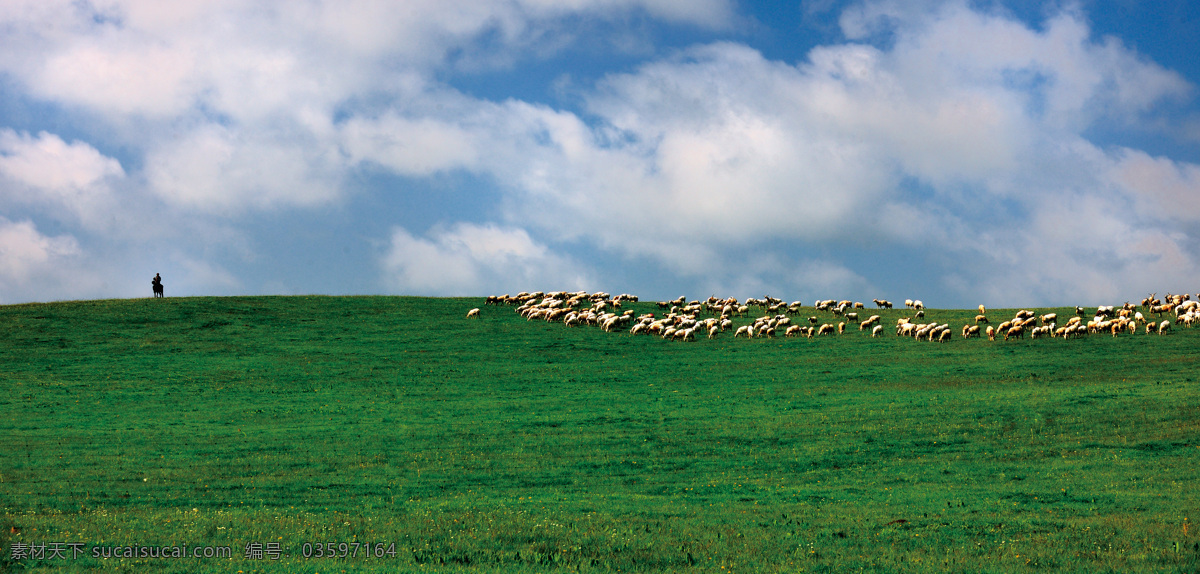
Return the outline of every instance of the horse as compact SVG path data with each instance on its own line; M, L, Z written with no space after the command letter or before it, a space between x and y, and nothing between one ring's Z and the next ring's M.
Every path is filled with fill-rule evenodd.
M153 294L155 298L159 298L164 297L164 292L163 285L160 281L156 280L152 282Z

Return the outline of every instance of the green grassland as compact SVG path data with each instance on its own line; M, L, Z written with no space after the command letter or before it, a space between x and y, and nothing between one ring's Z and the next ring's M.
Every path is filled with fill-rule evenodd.
M1200 397L1199 330L1178 328L1172 333L995 342L957 337L943 344L858 332L812 339L703 339L687 343L523 319L510 307L485 307L481 298L337 297L233 297L64 302L0 307L0 570L93 569L119 571L744 572L1196 572L1200 567ZM232 558L92 558L93 549L124 545L229 546ZM384 555L304 558L305 543L384 543ZM79 558L13 559L12 547L81 543ZM959 329L976 311L932 309L927 318ZM250 543L278 544L285 557L246 558ZM885 328L907 312L883 311ZM484 307L479 319L463 318L471 307ZM1014 310L990 310L992 318L1011 317Z

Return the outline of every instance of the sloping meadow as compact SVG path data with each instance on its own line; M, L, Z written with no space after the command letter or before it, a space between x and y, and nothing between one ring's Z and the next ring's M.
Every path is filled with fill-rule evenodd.
M0 307L0 567L17 570L59 567L168 571L729 571L1192 572L1200 568L1199 516L1200 448L1199 331L1178 327L1167 335L1095 335L1077 339L913 341L890 330L906 310L881 310L886 337L858 331L816 338L733 339L732 332L688 342L524 319L507 306L483 306L483 298L333 297L238 297L87 301ZM973 322L975 310L928 310L928 319L958 327ZM661 312L652 304L633 304L635 312ZM1075 309L1038 309L1070 316Z

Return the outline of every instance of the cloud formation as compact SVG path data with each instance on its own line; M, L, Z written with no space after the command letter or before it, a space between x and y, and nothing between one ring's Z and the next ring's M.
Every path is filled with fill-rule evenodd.
M587 289L595 281L568 257L553 253L545 246L536 242L523 230L490 225L457 224L449 228L434 228L426 238L415 237L402 228L394 228L390 243L381 261L389 286L397 291L411 294L476 295L486 290L515 294L534 285L554 285L553 290L572 290Z
M72 265L104 252L132 269L167 259L198 288L253 289L237 269L271 260L254 234L329 223L279 224L293 214L327 214L335 221L357 202L410 194L437 205L427 183L467 173L479 204L467 214L448 204L433 210L442 222L400 227L393 212L373 210L368 228L387 253L370 258L382 289L393 292L471 294L551 288L589 288L607 265L636 262L682 289L731 289L734 296L823 292L818 296L905 298L894 285L923 285L948 305L1097 303L1200 282L1195 236L1200 218L1200 165L1094 134L1101 130L1154 130L1195 95L1193 84L1110 37L1095 37L1080 9L1067 7L1034 24L960 0L919 2L863 1L809 11L809 17L836 17L843 37L781 62L750 45L735 4L721 0L468 0L445 2L182 2L168 9L146 0L20 1L0 5L0 74L23 99L53 108L72 130L0 128L0 217L18 245L0 264L9 282L31 281L44 261ZM725 39L638 53L639 62L569 86L563 98L482 97L455 86L456 78L519 72L531 62L544 64L586 41L613 51L630 20L640 20L708 32ZM174 241L174 250L152 251L125 229ZM48 235L46 221L65 215L77 224ZM395 178L386 189L361 183L379 172ZM884 256L889 272L921 277L901 281L876 270Z

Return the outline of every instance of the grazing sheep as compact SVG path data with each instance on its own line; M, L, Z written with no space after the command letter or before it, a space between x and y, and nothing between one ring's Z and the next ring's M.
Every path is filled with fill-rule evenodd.
M865 328L874 324L878 324L881 318L879 315L872 315L865 320L861 322L859 327L860 331L867 329Z
M905 302L905 307L908 308L912 308L914 301L910 299L906 299Z
M1157 330L1159 335L1163 335L1164 334L1171 329L1171 322L1167 320L1163 320L1158 326Z
M913 303L913 308L919 310L926 308L921 300L914 300Z
M1024 334L1024 328L1019 326L1012 327L1005 333L1004 340L1008 341L1010 337L1013 338L1023 338Z
M976 324L983 323L989 323L989 321L985 314L980 314L975 317L975 322Z
M980 304L978 307L979 313L982 315L986 314L986 310L984 305Z
M995 329L991 326L989 325L986 330L987 338L988 336L989 341L994 341L995 339Z
M466 317L467 319L475 317L476 318L480 316L480 308L473 308L467 312Z
M818 330L816 334L819 336L830 334L834 332L835 326L831 324L822 324Z
M751 338L753 333L751 326L745 325L740 327L735 331L734 338L736 338L743 335L747 338Z
M846 322L839 322L837 328L837 333L840 334L844 334Z
M877 325L872 329L871 336L874 337L878 337L882 331L883 328L882 325Z

